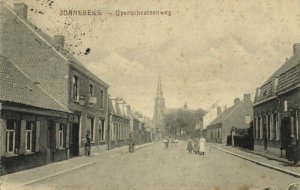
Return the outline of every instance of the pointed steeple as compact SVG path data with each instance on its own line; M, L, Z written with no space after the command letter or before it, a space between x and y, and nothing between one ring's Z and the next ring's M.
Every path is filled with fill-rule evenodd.
M154 112L153 120L156 130L155 128L156 134L164 135L165 121L165 101L163 95L161 79L161 76L159 75L157 90L157 94L155 99Z
M161 76L159 75L158 85L157 90L157 97L160 97L158 96L162 97L163 95L162 87L161 80Z
M187 102L185 101L184 107L184 111L187 111L188 109Z

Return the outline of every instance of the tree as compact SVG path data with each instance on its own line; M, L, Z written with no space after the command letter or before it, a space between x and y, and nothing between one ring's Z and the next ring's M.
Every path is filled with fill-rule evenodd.
M173 111L166 114L165 118L165 122L166 126L165 130L168 136L176 138L177 137L185 138L188 137L194 137L195 135L195 129L196 123L198 123L203 117L205 113L205 111L201 109L195 110L185 110L180 109L176 110L173 110Z

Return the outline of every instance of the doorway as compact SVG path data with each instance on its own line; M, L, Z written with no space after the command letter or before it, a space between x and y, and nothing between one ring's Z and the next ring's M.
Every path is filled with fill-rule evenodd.
M290 154L289 146L291 139L290 140L291 136L290 138L291 132L291 122L289 117L286 117L282 119L281 124L281 131L280 129L281 135L280 134L281 140L281 148L285 150L286 150L286 157L289 158L290 158L291 155Z
M55 129L54 131L55 126L55 122L53 120L49 120L48 122L47 139L47 162L53 162L54 160L54 156L55 146L54 141L55 143Z
M70 157L80 156L79 155L79 124L77 123L73 123L70 128L70 139L69 143L70 149Z

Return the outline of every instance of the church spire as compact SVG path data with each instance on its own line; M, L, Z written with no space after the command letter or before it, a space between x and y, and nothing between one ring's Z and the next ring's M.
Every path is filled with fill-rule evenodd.
M157 97L160 97L158 96L162 97L163 95L162 87L161 80L161 76L159 75L158 85L157 90Z
M184 111L187 111L188 109L187 102L185 101L184 107Z
M163 95L161 79L161 76L159 75L157 90L157 94L155 99L154 112L153 121L156 129L155 130L156 135L158 135L157 138L162 138L164 134L165 122L165 101Z

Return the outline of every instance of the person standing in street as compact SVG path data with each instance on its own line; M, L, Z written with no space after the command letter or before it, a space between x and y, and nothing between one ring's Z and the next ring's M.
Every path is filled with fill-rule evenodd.
M134 147L135 143L132 135L131 133L129 136L129 142L128 143L129 147L129 151L130 153L134 152Z
M290 144L291 154L291 159L292 157L291 162L292 160L295 166L298 164L299 160L299 150L298 152L299 146L299 142L296 140L294 135L292 133L291 138Z
M91 150L91 138L89 137L89 133L87 133L86 136L85 140L84 145L85 156L90 156Z
M199 150L200 154L204 155L206 150L206 146L205 148L206 144L205 146L206 142L206 141L204 137L201 137L199 141Z
M192 139L190 139L188 140L187 149L189 153L192 153L193 150Z

